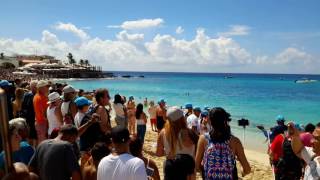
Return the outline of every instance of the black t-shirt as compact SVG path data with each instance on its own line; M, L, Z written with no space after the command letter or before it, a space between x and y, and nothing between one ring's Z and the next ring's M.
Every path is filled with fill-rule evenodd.
M80 168L71 144L68 142L51 139L42 142L37 148L35 153L31 159L29 165L38 171L38 174L42 180L69 180L72 175L72 172L76 171L80 172Z

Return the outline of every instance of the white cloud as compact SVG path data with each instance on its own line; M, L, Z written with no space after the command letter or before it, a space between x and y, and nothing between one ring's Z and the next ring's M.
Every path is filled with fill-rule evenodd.
M135 42L144 40L144 34L130 34L126 31L124 30L120 32L116 35L117 39L118 39L122 41L128 41Z
M115 35L115 40L97 38L91 38L86 41L82 41L78 44L70 43L60 39L54 34L47 30L43 31L40 40L25 39L21 40L16 40L4 38L0 38L0 48L4 53L9 55L14 53L27 54L46 54L54 56L62 60L66 60L66 54L71 51L76 59L84 58L89 59L92 64L100 65L106 70L173 71L227 72L267 72L294 73L303 72L307 73L314 72L319 72L318 68L320 63L315 61L313 56L300 49L289 47L272 56L272 54L255 56L230 37L223 37L213 38L207 35L204 29L198 29L194 38L190 40L180 39L168 34L157 34L151 40L145 39L145 34L135 34L129 33L125 30L121 31Z
M74 24L70 23L65 23L59 22L55 25L55 29L65 31L70 32L81 38L82 40L86 40L89 39L89 35L87 35L87 33L83 30L75 26Z
M176 30L176 34L182 34L184 31L184 29L180 26L178 26Z
M127 30L143 29L157 27L161 26L164 22L164 20L160 18L155 18L157 19L143 19L132 21L126 21L124 22L120 25L112 25L106 26L109 28L121 28Z
M243 25L231 25L229 31L225 32L218 33L219 36L229 37L232 36L241 36L248 35L251 28L249 26Z

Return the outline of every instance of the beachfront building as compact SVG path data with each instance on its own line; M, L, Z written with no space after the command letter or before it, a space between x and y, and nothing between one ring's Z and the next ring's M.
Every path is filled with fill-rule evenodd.
M2 52L0 55L0 67L7 68L15 68L19 67L19 62L16 57L5 56Z

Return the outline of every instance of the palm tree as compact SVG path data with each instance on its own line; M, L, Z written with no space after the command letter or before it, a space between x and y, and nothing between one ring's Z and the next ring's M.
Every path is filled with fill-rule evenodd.
M84 60L82 59L80 59L79 64L82 66L84 64Z
M85 60L84 61L85 66L86 64L86 67L90 65L89 60L87 59Z
M69 64L73 64L72 65L76 63L75 59L73 57L72 53L68 53L68 56L67 57L69 61Z

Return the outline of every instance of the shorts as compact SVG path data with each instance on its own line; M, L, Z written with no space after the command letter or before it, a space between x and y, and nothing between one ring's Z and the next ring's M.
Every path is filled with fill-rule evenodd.
M44 140L46 140L48 136L47 132L48 132L47 124L46 123L42 123L40 124L36 122L35 124L35 128L37 133L37 137L38 143L40 143Z
M156 118L152 118L151 120L150 118L151 124L156 124L157 122Z
M164 126L165 122L162 117L158 117L157 120L157 125L156 123L158 131L162 130Z

